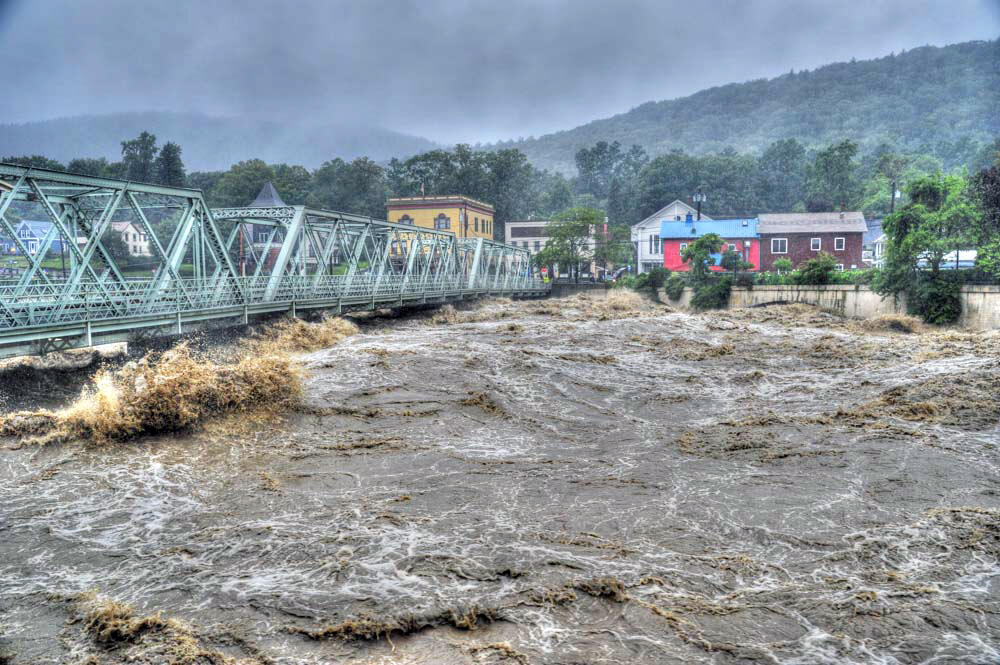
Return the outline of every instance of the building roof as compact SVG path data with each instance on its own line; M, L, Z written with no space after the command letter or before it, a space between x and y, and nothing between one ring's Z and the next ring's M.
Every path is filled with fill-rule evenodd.
M883 234L882 229L883 218L879 218L877 219L870 219L866 220L867 229L863 238L863 245L868 246L872 244Z
M652 221L660 222L665 221L666 210L678 204L692 214L696 214L697 210L680 199L676 199L643 220L631 226L634 228L642 226ZM702 220L710 220L712 219L703 213Z
M784 213L760 214L758 230L762 234L789 233L853 232L865 233L868 229L863 214L859 211L845 212Z
M423 206L454 207L462 204L475 206L484 209L489 212L494 211L494 207L490 204L462 195L442 195L436 196L396 197L387 199L387 207L391 208L396 207L416 207Z
M272 183L268 181L263 186L254 201L247 207L285 207L287 204L283 201Z
M714 232L725 239L736 238L749 238L756 237L758 232L758 220L754 218L711 220L703 218L699 221L680 221L670 220L661 222L659 237L676 239L685 238L697 238Z
M48 221L43 221L23 220L15 226L15 231L19 231L22 227L26 226L36 238L41 239L47 234L52 226L52 223ZM56 239L60 238L58 235Z

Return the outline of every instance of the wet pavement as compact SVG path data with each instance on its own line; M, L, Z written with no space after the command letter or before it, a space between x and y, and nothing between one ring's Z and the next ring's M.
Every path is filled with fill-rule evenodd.
M304 406L278 420L242 415L211 422L201 431L97 446L80 440L37 447L11 438L0 444L0 662L23 663L418 663L832 663L1000 663L1000 410L1000 335L953 332L898 333L891 324L864 326L799 306L692 315L627 294L526 302L494 302L462 311L367 322L360 333L299 359L306 370ZM106 599L135 607L117 614L119 632L108 631Z

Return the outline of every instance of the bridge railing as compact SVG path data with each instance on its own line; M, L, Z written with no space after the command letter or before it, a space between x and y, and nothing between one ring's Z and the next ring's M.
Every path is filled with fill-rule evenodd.
M328 276L284 276L272 292L268 276L237 278L228 277L179 279L165 284L152 279L130 280L123 282L82 282L68 289L65 283L21 285L0 284L0 330L151 315L194 312L263 304L342 300L384 301L455 293L510 292L545 289L545 285L529 276L508 276L502 289L494 287L494 275L475 280L471 290L466 277L428 275L418 276L356 274Z

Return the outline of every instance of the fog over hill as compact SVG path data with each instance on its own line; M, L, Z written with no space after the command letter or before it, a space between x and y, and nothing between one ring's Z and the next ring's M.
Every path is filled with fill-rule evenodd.
M140 112L71 117L31 123L0 125L0 155L40 154L63 162L79 157L105 157L114 162L121 158L121 141L134 137L144 130L156 135L159 142L173 141L182 147L184 160L189 170L224 170L234 163L251 158L260 158L270 163L292 163L314 168L335 157L350 158L366 156L378 161L407 156L435 148L436 144L428 140L380 128L331 123L317 126L233 117L214 117L195 113Z

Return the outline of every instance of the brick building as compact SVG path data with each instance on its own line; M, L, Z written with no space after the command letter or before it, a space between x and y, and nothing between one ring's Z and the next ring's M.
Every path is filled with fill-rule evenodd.
M839 270L863 268L863 239L868 227L861 212L846 212L792 213L760 214L757 229L760 240L760 269L764 271L773 270L774 261L780 258L789 258L794 267L824 252L833 255L837 260Z

